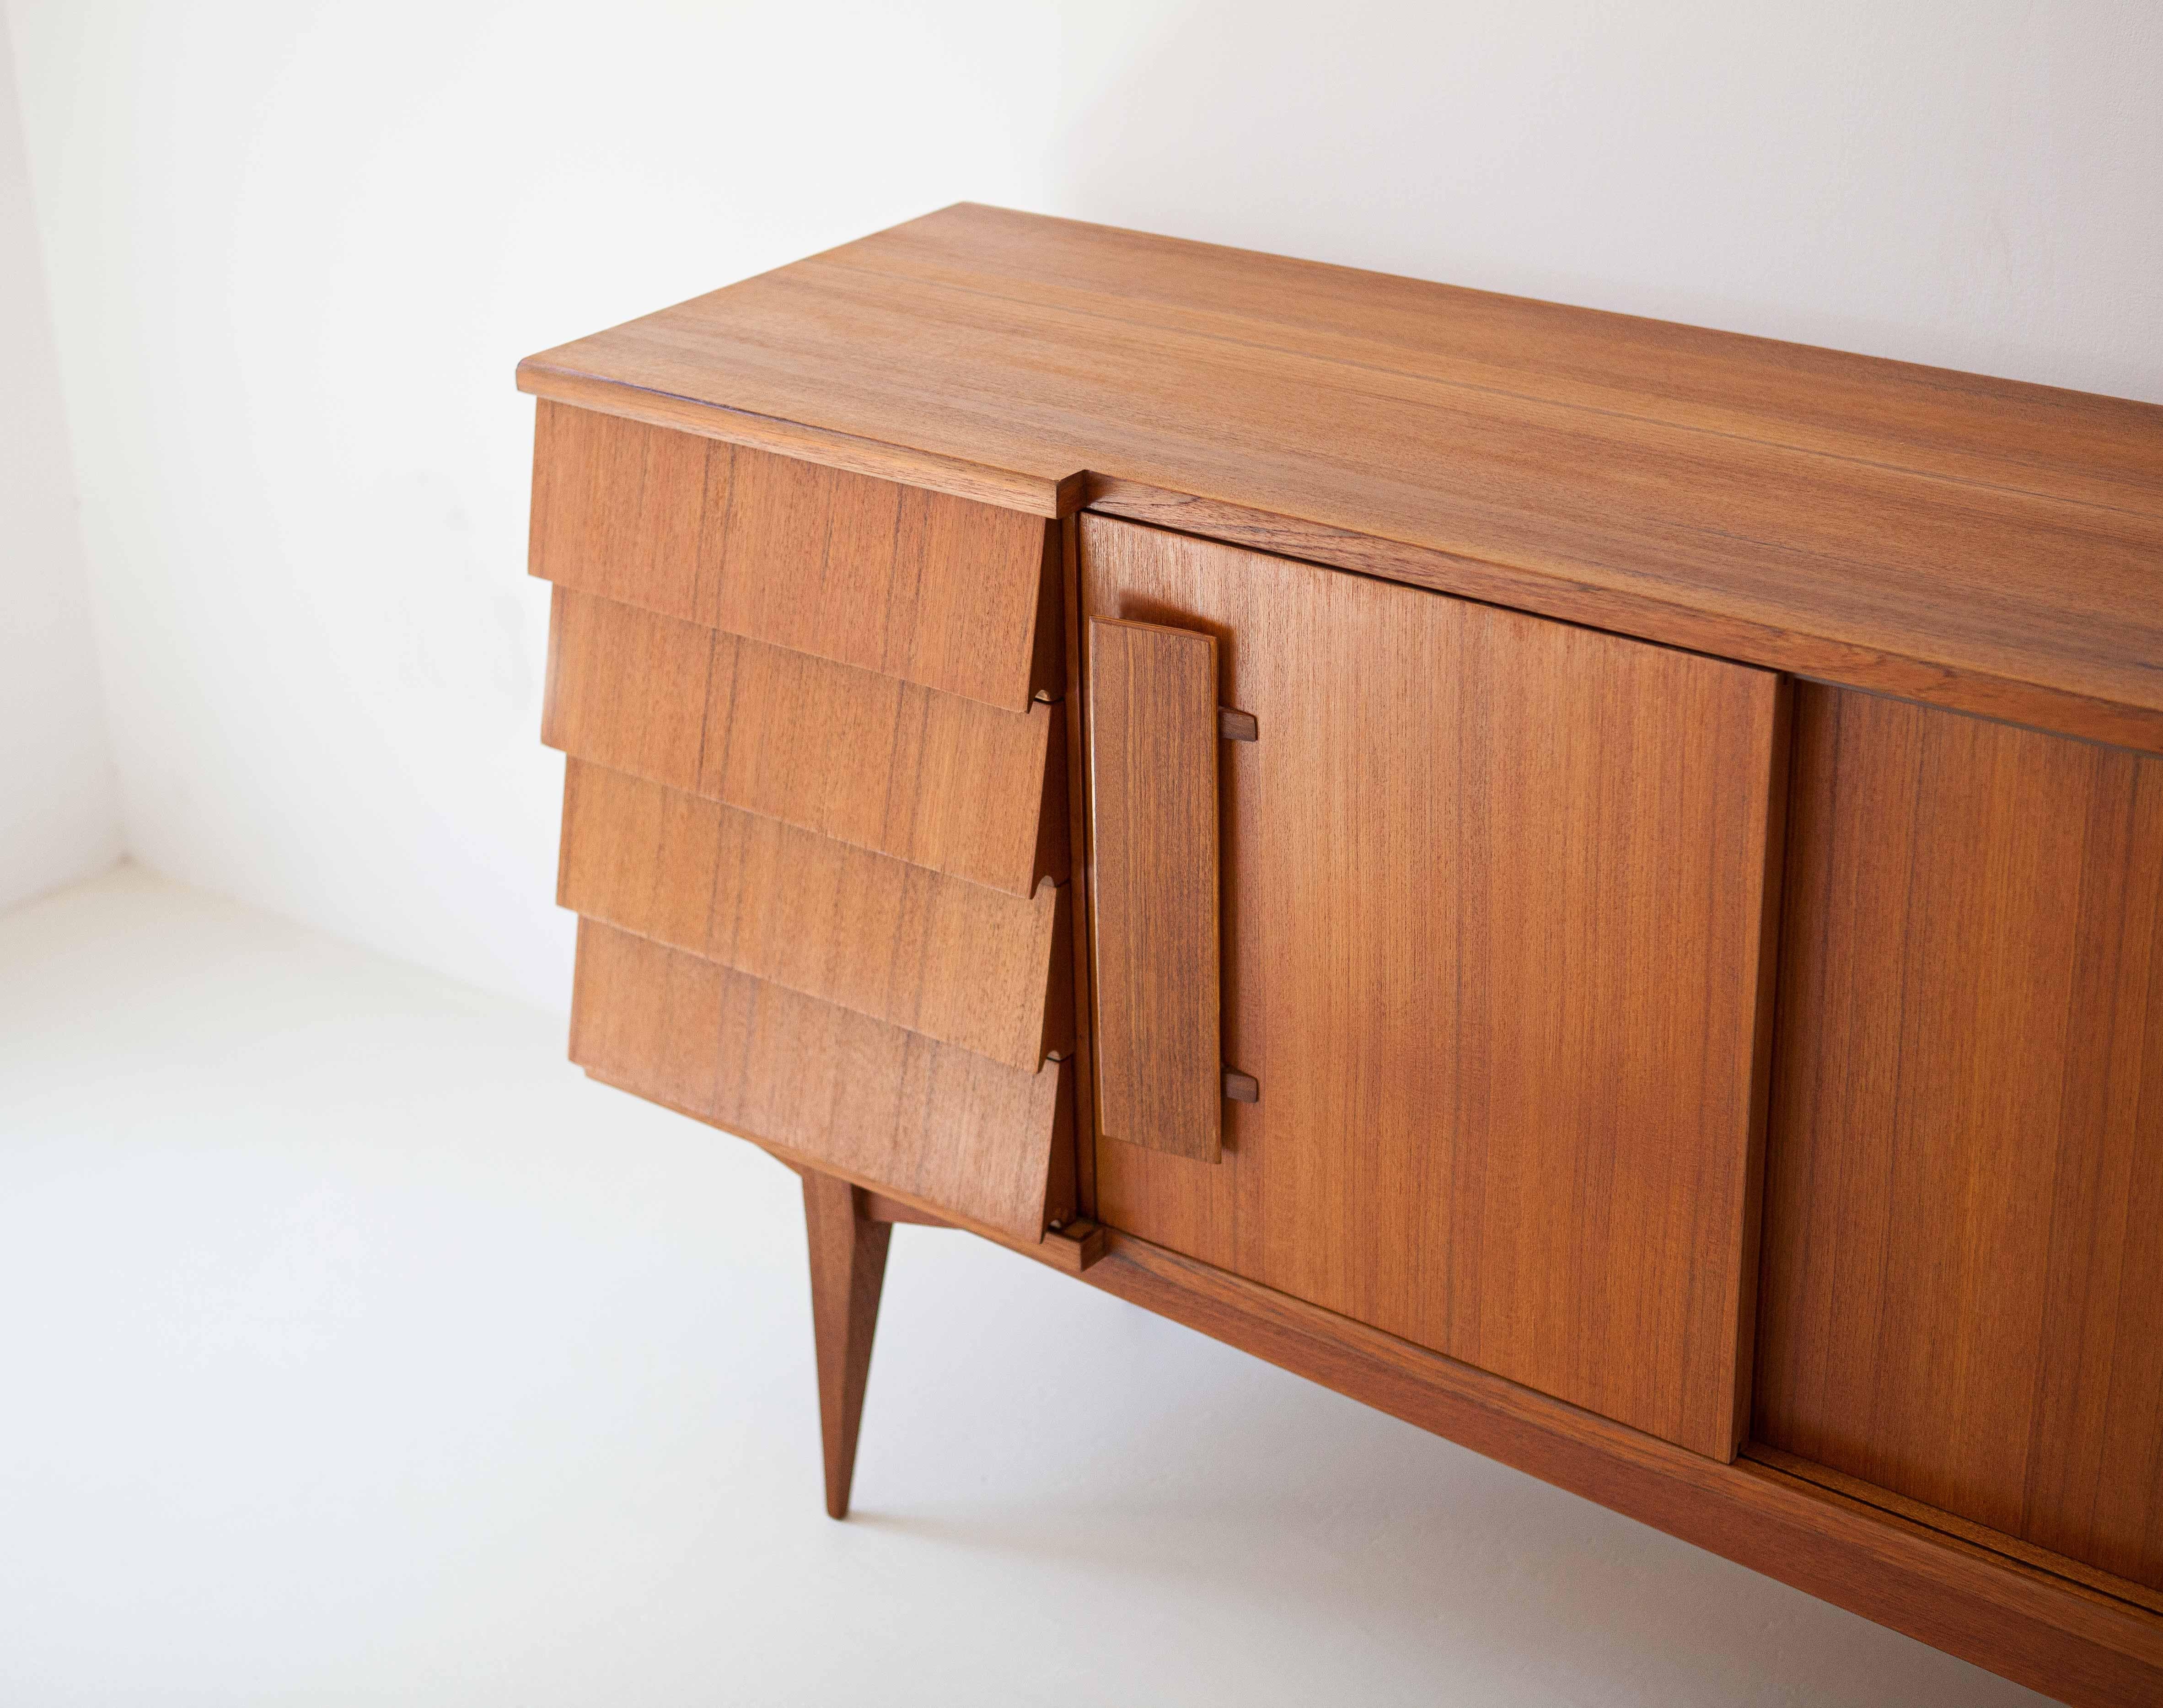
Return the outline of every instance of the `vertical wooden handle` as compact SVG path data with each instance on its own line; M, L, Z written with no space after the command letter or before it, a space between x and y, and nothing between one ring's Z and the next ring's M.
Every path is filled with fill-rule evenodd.
M1104 1135L1211 1163L1220 1158L1224 1081L1220 1040L1217 657L1214 637L1192 631L1100 618L1089 624L1088 699L1098 1118Z

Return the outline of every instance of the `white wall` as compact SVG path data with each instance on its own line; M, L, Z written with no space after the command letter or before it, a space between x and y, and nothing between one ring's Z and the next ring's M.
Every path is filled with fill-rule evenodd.
M535 741L546 600L521 575L530 406L511 386L517 356L958 198L977 199L2150 399L2163 399L2163 37L2149 0L1736 5L1732 0L1489 0L1489 4L772 3L145 5L116 0L8 0L112 685L112 710L131 847L152 866L500 989L563 1002L569 932L551 908L557 764Z
M0 18L0 909L103 870L120 857L121 832L118 794L88 606L88 589L76 500L8 33Z

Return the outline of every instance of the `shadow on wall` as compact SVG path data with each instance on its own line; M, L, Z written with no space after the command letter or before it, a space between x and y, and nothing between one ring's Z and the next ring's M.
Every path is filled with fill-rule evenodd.
M16 75L7 16L0 11L0 910L107 869L121 857L122 841L118 789L92 628L75 471L52 338L40 244L31 199Z

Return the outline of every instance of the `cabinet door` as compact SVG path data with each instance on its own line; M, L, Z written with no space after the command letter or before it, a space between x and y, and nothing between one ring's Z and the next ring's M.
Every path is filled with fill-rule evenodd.
M1793 859L1767 1192L1764 1342L1755 1432L1760 1443L2163 1591L2163 760L1865 694L1810 686L1798 697Z
M1093 516L1080 527L1082 615L1194 631L1214 638L1221 703L1252 716L1255 739L1223 741L1218 754L1223 1064L1257 1082L1257 1101L1224 1103L1218 1162L1096 1134L1100 1220L1720 1459L1733 1455L1746 1400L1769 984L1768 940L1785 747L1784 684L1773 674L1382 582ZM1099 1035L1119 1031L1116 989L1097 983ZM1120 943L1114 956L1148 956L1155 945Z

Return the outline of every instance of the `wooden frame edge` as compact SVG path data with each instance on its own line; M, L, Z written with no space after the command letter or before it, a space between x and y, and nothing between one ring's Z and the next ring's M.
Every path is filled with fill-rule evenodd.
M2163 1590L2139 1584L1921 1501L1915 1501L1754 1440L1746 1444L1741 1454L1748 1459L1867 1506L1915 1522L1927 1529L1976 1544L1989 1553L2030 1565L2050 1575L2081 1584L2107 1596L2163 1615Z
M526 358L516 368L516 389L540 398L761 449L834 468L1057 520L1080 508L1087 486L1086 470L1054 478L992 467L915 448L586 375L551 364L543 355Z

